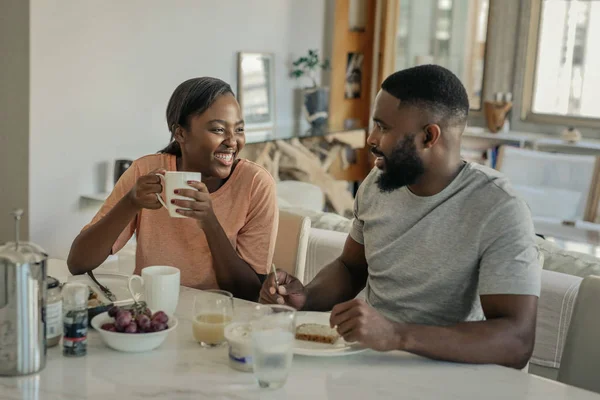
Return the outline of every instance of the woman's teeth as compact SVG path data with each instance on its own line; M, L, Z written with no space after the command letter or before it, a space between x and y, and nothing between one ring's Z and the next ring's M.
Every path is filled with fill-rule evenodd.
M233 154L231 153L216 153L214 157L225 161L232 161L233 157Z

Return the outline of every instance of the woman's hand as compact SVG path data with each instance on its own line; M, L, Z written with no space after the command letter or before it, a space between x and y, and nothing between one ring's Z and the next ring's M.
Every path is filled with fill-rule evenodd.
M174 199L170 202L175 205L183 208L178 208L176 211L180 214L197 220L201 228L203 228L217 220L213 210L209 192L204 183L196 181L188 181L187 184L195 189L179 189L175 190L175 194L192 199L190 200Z
M132 204L138 209L146 208L147 209L160 209L162 206L157 197L162 191L161 178L155 174L165 175L166 169L157 169L144 176L139 177L134 185L127 195Z

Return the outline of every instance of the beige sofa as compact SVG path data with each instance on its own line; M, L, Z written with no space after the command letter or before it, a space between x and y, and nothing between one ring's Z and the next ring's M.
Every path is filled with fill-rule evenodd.
M552 379L556 379L567 332L579 286L584 276L591 274L600 274L600 259L575 252L565 251L542 239L538 239L538 244L544 259L544 270L542 276L542 289L538 308L536 338L534 352L530 361L529 372ZM350 220L335 215L296 210L295 212L310 217L313 225L310 231L304 276L304 282L310 282L321 268L340 255L350 227Z

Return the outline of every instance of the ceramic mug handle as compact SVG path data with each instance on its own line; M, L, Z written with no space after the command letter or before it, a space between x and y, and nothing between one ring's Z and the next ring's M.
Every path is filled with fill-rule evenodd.
M163 191L166 187L166 183L165 176L161 174L157 173L154 175L156 175L160 178L162 187L163 187ZM168 208L161 196L161 193L156 193L156 196L158 200L165 209L169 209Z
M137 298L134 291L133 290L132 285L133 281L138 280L139 280L143 288L145 284L144 280L141 276L137 275L131 275L128 280L128 289L132 298L135 299Z

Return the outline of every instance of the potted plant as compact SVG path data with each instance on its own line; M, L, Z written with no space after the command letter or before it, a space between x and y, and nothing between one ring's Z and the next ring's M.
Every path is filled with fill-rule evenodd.
M318 70L327 70L330 66L329 60L325 60L321 61L317 50L308 50L307 56L300 57L292 63L292 67L291 77L298 79L304 77L310 78L312 86L306 87L302 90L303 100L303 108L304 114L309 123L314 127L318 127L323 125L328 121L329 99L329 87L317 86L316 74Z

